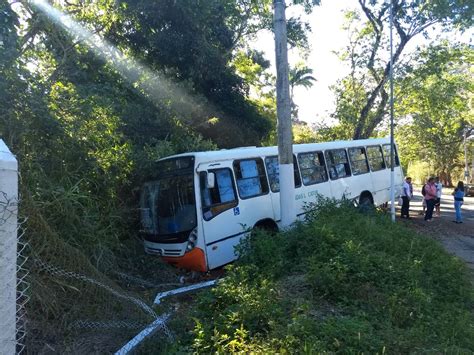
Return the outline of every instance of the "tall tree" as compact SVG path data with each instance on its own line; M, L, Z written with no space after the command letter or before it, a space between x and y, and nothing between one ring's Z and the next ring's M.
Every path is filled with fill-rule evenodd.
M124 18L127 19L117 31L114 41L131 48L135 56L140 58L151 67L164 70L177 81L191 83L193 89L204 95L211 104L205 116L219 118L211 124L201 124L205 120L197 120L199 124L187 123L195 126L197 130L224 146L245 144L258 144L271 128L271 119L248 99L249 85L236 75L233 67L228 64L233 62L235 54L246 48L246 42L262 30L271 28L271 0L213 0L204 2L193 0L178 1L160 0L155 2L143 1L122 1ZM298 19L293 19L290 23L289 27L293 44L302 47L308 44L305 33L307 26ZM173 51L163 50L173 46ZM235 131L241 131L240 135L235 136Z
M304 65L304 63L299 63L294 67L289 69L290 98L293 120L296 121L298 120L298 110L297 106L294 102L294 88L300 86L307 88L311 88L316 80L316 78L312 75L314 70Z
M455 167L463 167L462 153L463 135L465 131L469 134L474 131L474 116L471 105L474 89L474 80L472 74L472 67L474 63L474 50L468 46L452 46L445 43L429 48L419 53L415 66L406 69L406 76L399 84L397 90L399 94L398 115L402 117L398 127L398 133L400 137L402 156L406 154L413 159L430 163L438 174L443 176L451 184L451 173Z
M357 110L353 113L348 113L338 106L336 114L342 116L348 122L352 121L353 127L352 137L356 139L371 136L376 128L384 119L389 98L386 87L390 69L390 63L387 57L386 52L388 38L387 33L388 22L387 20L391 3L393 4L394 24L396 35L393 59L395 67L400 61L407 45L416 35L428 35L430 29L437 25L441 26L446 30L453 28L466 28L473 24L473 3L462 0L443 0L434 2L427 0L411 0L407 1L395 0L376 1L358 0L361 12L348 14L349 25L347 29L351 32L351 42L342 56L346 60L351 64L352 70L350 76L339 83L338 92L338 103L353 102Z

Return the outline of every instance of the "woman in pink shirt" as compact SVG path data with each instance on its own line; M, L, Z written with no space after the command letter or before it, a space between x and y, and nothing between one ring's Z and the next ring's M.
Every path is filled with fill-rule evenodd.
M437 199L437 191L436 186L434 182L434 178L430 177L425 187L425 197L427 209L426 208L426 213L424 219L425 221L429 221L430 222L432 220L433 212Z

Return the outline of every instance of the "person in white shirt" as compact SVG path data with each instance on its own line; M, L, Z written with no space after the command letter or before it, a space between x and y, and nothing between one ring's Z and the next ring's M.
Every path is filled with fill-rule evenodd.
M404 182L403 185L401 194L402 200L401 214L401 218L405 218L409 219L409 211L410 201L413 195L413 191L411 183L411 177L406 177Z
M443 185L442 184L440 181L439 177L436 177L435 182L437 197L435 207L435 211L437 216L439 217L440 215L440 207L442 192Z

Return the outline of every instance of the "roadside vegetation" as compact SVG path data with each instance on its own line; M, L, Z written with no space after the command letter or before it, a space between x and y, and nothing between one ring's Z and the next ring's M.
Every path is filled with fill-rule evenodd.
M21 231L28 287L25 296L25 345L29 353L110 353L120 347L154 318L122 297L113 296L109 289L151 302L158 286L174 284L180 272L145 254L139 239L139 192L143 182L154 178L157 159L177 153L277 143L275 79L269 58L254 40L272 28L272 0L171 0L24 1L0 0L0 137L19 160ZM472 349L472 317L466 311L471 292L465 282L462 265L443 254L433 243L390 224L381 216L364 217L343 206L338 209L330 204L308 217L310 223L285 234L256 236L224 283L201 299L194 321L187 310L197 302L191 297L176 306L172 327L179 337L178 348L191 351L265 351L306 350L351 351L355 349L398 351L419 345L421 349L446 349ZM402 166L419 182L435 172L447 185L462 175L464 167L463 133L468 138L474 131L472 105L474 52L472 46L457 41L427 41L411 57L404 47L414 36L428 35L432 25L440 25L447 31L472 28L472 8L462 0L414 1L395 2L396 42L401 44L394 67L396 136ZM292 101L294 143L386 136L387 111L386 50L388 45L387 14L389 1L359 1L359 9L346 12L344 29L350 42L339 52L339 59L350 66L350 73L333 87L336 98L333 126L305 124L315 117L299 117L297 96ZM310 87L326 68L313 68L309 58L311 24L302 15L317 9L317 0L286 1L294 7L294 16L288 18L289 49L298 62L292 66L291 89ZM150 352L171 346L157 336ZM72 18L61 22L55 11ZM467 140L467 151L473 151L474 140ZM123 60L113 60L115 49ZM75 31L64 23L77 24ZM105 39L110 47L98 46Z
M399 224L393 224L384 213L363 214L348 204L337 206L332 201L325 201L308 215L307 222L290 231L273 235L261 232L253 236L240 250L242 256L237 263L229 267L225 280L213 289L202 293L196 304L185 312L181 312L173 327L180 341L165 351L194 351L200 353L254 352L271 353L329 352L350 353L398 353L419 352L442 353L470 353L474 348L473 289L464 265L456 258L449 255L434 241Z

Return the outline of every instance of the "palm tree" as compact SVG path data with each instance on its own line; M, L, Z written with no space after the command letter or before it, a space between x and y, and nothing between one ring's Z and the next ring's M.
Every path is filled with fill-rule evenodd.
M293 119L296 120L297 116L297 107L293 100L294 88L298 86L302 86L306 88L311 88L316 80L316 78L312 75L314 70L300 63L295 66L294 68L290 68L289 73L290 95L291 107Z

